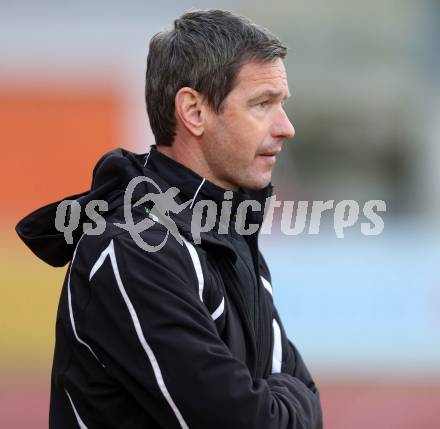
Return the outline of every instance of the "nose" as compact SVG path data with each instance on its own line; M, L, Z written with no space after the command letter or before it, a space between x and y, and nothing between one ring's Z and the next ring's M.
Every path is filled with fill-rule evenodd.
M277 117L272 129L272 137L280 139L285 140L293 138L295 134L295 130L293 125L290 121L284 109L282 109Z

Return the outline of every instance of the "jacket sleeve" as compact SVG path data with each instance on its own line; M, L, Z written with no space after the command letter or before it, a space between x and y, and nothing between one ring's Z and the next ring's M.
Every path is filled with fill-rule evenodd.
M281 351L282 360L280 372L288 374L300 380L310 391L314 393L317 399L316 409L317 419L321 419L320 425L322 426L322 411L320 405L320 393L301 355L286 333L280 316L274 303L273 305L273 314L280 330L282 353ZM267 263L262 253L260 253L260 270L262 274L262 277L266 279L270 286L270 293L272 294L272 284L271 274Z
M214 321L199 297L196 272L187 249L170 236L163 248L156 252L146 252L138 247L129 235L124 233L112 238L91 264L89 273L91 293L89 301L83 312L77 328L81 336L93 349L108 372L134 399L142 408L165 428L218 429L316 429L321 428L319 399L297 376L285 373L275 374L266 379L253 380L245 364L232 356L228 348L218 335ZM149 230L149 242L161 243L164 232Z
M282 355L283 355L281 370L283 372L289 374L303 382L305 386L315 394L319 399L319 391L301 355L295 346L286 334L280 317L277 310L274 305L274 316L280 328L283 347Z

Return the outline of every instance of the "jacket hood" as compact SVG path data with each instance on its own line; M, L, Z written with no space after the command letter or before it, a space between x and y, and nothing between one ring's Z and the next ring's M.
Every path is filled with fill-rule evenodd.
M82 226L84 222L90 221L85 214L84 208L91 200L105 200L109 205L109 212L119 204L118 197L133 177L144 174L143 167L141 161L143 155L137 155L121 148L106 153L97 163L93 171L91 190L78 194L69 196L61 200L42 207L34 211L22 219L16 226L16 231L21 239L35 255L47 263L55 267L63 266L71 260L76 244L82 234ZM55 221L58 205L65 200L75 200L81 205L81 213L78 226L73 232L73 240L71 244L67 243L63 233L56 229Z
M153 144L148 154L138 154L119 148L106 153L97 163L93 171L91 190L67 197L61 200L42 207L22 219L16 226L16 230L19 236L35 255L50 265L57 267L66 265L72 258L77 243L83 233L83 224L91 221L85 212L86 205L93 200L103 200L107 202L108 209L102 216L107 217L118 208L124 205L124 194L128 184L136 176L148 176L159 185L161 192L172 186L177 186L180 191L177 200L184 202L190 199L213 199L218 205L223 197L225 190L202 178L198 174L159 152ZM81 208L78 226L72 232L72 242L68 243L63 232L56 229L55 220L59 204L67 200L75 200ZM253 191L241 189L233 192L232 204L236 208L244 199L253 199L258 201L264 206L265 199L272 194L272 185L270 184L265 188L258 191ZM190 207L177 214L170 214L180 232L188 238L192 238L190 227L192 212ZM227 248L232 247L224 237L214 233L204 233L202 239L216 245L221 245ZM150 184L143 182L143 186L137 186L131 203L141 198L148 192L158 193ZM253 215L251 221L261 226L263 215Z

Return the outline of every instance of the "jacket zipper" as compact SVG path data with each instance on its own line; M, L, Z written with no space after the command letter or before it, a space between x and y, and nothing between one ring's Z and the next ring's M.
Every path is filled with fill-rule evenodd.
M268 351L265 331L264 326L266 322L262 320L261 303L262 305L261 292L261 283L259 269L258 237L257 234L249 237L248 241L254 265L256 279L255 306L256 336L257 358L257 365L260 376L264 376L265 366L264 355L264 351Z
M233 286L229 288L229 293L236 298L235 301L237 305L240 309L244 317L245 321L245 328L250 336L250 342L252 346L253 368L250 369L254 377L258 376L260 372L259 370L258 357L258 348L257 337L254 324L252 323L249 311L246 305L246 301L244 296L242 292L238 286L239 282L233 281ZM223 265L228 268L225 271L233 272L232 275L235 279L237 276L235 272L235 268L231 268L231 264L228 263Z

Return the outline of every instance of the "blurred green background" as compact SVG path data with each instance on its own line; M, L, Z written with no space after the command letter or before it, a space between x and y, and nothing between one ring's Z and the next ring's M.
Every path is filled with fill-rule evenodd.
M292 96L286 108L297 132L294 140L286 143L273 177L278 200L356 200L361 205L371 199L386 201L385 228L380 236L362 236L359 223L345 230L345 239L336 238L331 214L325 216L320 234L282 235L274 228L273 234L262 237L262 248L272 270L274 295L290 338L299 347L321 390L327 429L440 428L440 287L439 256L440 114L440 2L434 0L308 1L206 2L170 1L160 5L145 1L77 1L71 4L46 0L38 2L0 0L0 139L2 147L0 245L1 288L0 426L6 428L47 428L50 371L53 348L56 309L65 269L52 269L36 259L17 239L12 228L22 216L42 205L89 188L92 166L103 152L119 145L143 153L153 141L145 112L144 77L148 42L152 35L191 7L228 9L246 16L276 33L290 47L286 64Z

